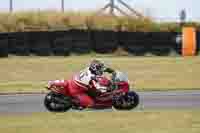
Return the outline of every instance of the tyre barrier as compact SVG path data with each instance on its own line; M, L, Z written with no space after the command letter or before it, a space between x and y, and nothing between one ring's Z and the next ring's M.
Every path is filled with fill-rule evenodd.
M87 41L83 41L85 40L81 41L80 40L78 41L72 41L72 47L71 51L72 53L81 54L85 54L90 52L91 51L91 47L89 42Z
M26 39L25 43L26 41L29 46L30 50L30 54L32 54L40 56L47 56L51 55L52 51L51 50L51 46L49 37L47 33L45 32L29 32L31 33L27 33Z
M90 36L90 32L85 30L70 30L69 33L71 33L67 36L69 37L69 35L72 40L72 47L71 51L72 53L81 54L85 54L90 52L91 50Z
M28 44L26 44L23 40L11 39L9 41L8 39L9 45L8 44L9 49L9 53L12 54L20 56L28 56L30 53Z
M8 36L8 50L9 54L12 54L22 56L28 56L29 54L29 48L28 43L25 42L26 33L22 32L18 32L20 33L10 33Z
M139 55L143 56L147 53L152 53L153 55L157 55L161 56L168 55L172 51L174 51L180 55L186 56L189 55L195 55L200 53L200 32L196 32L195 28L187 27L183 29L182 34L174 32L124 32L102 31L95 31L73 30L64 31L42 32L30 32L8 33L0 33L0 56L7 56L8 54L21 55L26 56L32 54L41 56L56 55L70 55L70 53L83 54L88 53L93 50L98 53L111 53L116 50L119 46L123 48L130 53L134 55Z
M197 54L200 54L200 31L198 31L197 34Z
M118 35L119 39L121 42L132 41L142 40L145 41L146 37L147 39L148 33L142 32L119 32Z
M151 44L151 48L150 46L149 50L153 55L160 56L169 56L172 51L175 51L172 46L171 46L169 42L157 41L158 42L153 42L153 44Z
M91 39L92 47L91 45L92 50L98 53L111 53L117 49L118 47L118 43L117 32L109 31L93 31L91 32L92 36L91 34Z
M52 46L52 50L54 55L59 56L66 56L70 55L70 52L72 48L72 40L67 38L57 38L54 42Z
M96 42L93 47L92 50L96 52L97 53L111 53L115 51L118 47L118 44L114 41L108 41L110 42L106 41L104 42L102 41L100 42L96 43L98 42Z
M108 42L118 40L117 35L119 33L112 31L91 31L91 35L93 40L97 42L99 41Z
M121 43L121 47L131 54L138 56L144 56L148 48L146 47L145 46L143 41L130 41L128 42L123 42Z
M4 39L0 40L0 57L8 57L8 40L7 39Z
M41 41L43 40L39 41L35 43L34 42L31 46L31 50L32 49L30 53L31 53L38 56L47 56L51 55L52 52L51 49L50 43L47 41Z

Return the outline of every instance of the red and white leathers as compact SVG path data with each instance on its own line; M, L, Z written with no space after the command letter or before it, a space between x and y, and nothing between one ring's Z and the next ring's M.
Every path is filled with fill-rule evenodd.
M78 99L80 106L86 107L90 107L94 106L95 102L94 103L94 99L89 96L88 97L87 91L88 93L89 89L96 89L92 86L94 82L93 80L92 82L92 78L96 76L90 72L89 68L85 68L85 69L74 75L71 81L71 85L73 85L68 89L72 92L69 93L74 97Z

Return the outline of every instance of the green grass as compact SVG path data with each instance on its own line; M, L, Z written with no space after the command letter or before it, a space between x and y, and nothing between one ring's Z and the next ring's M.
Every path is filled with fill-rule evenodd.
M4 58L0 59L0 92L31 91L44 91L44 86L48 80L62 79L66 79L71 78L72 75L85 67L92 59L97 58L103 59L110 66L121 71L128 73L129 78L131 87L141 91L156 90L172 90L195 89L200 89L200 56L192 57L128 57L120 57L112 56L98 55L92 54L94 55L75 56L63 57L20 57L12 56L8 58Z
M2 133L60 133L64 133L68 132L73 133L123 133L121 132L130 133L190 133L200 133L200 110L180 110L178 111L174 110L170 110L164 111L166 110L151 111L145 111L123 112L79 112L57 113L59 114L51 113L44 113L22 114L4 114L0 115L1 116L0 123L0 129Z

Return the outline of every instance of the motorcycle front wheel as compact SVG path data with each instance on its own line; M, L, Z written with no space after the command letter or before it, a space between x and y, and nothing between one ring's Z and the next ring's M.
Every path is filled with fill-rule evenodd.
M133 109L137 107L139 103L139 96L136 92L132 91L129 92L124 95L118 96L114 96L113 99L113 107L118 110L129 110Z
M44 101L44 105L48 111L53 112L65 112L70 109L71 109L72 105L71 100L71 98L64 96L64 95L53 92L50 92L45 96Z

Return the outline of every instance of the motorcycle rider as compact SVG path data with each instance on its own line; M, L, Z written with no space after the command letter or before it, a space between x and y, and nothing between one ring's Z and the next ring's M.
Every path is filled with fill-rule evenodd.
M95 103L94 98L89 95L89 93L92 94L97 93L101 93L101 90L98 90L97 86L96 85L96 78L99 76L101 76L106 72L114 74L115 71L112 68L106 67L103 61L95 59L96 60L92 60L89 66L81 71L73 77L73 82L76 84L77 88L75 89L79 90L79 93L75 94L74 97L75 97L79 100L79 104L84 107L93 107L94 109L95 105L98 109L98 105L96 104ZM99 106L101 106L100 104ZM80 91L81 90L83 91Z
M106 67L102 60L93 59L95 60L92 60L88 67L87 67L78 73L74 75L72 79L70 80L61 80L56 83L55 81L53 85L55 86L55 91L62 92L63 94L68 93L77 100L73 102L77 103L77 107L84 108L90 107L94 108L105 107L107 106L105 105L101 105L96 103L95 100L96 100L94 95L92 97L91 94L95 94L95 95L101 93L101 90L98 90L97 85L96 87L97 80L96 80L98 76L103 76L104 72L115 74L115 72L112 68ZM58 90L56 88L62 88ZM107 105L109 108L110 106L111 105ZM104 100L106 101L107 99L105 98Z

